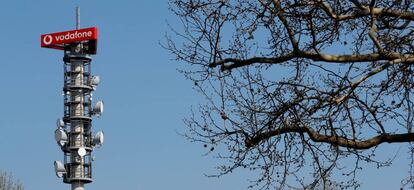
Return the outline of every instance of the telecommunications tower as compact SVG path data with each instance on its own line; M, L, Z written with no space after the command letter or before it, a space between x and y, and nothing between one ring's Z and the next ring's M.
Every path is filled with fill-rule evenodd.
M55 131L55 138L57 142L64 154L64 158L63 162L57 161L54 162L55 172L58 177L63 178L63 182L71 185L71 190L84 190L84 184L92 183L92 162L94 159L91 152L103 144L104 136L102 131L98 132L94 135L92 133L92 117L95 116L99 117L103 112L103 101L97 101L93 106L92 93L96 88L100 81L100 77L91 74L91 55L96 54L98 34L98 31L96 27L80 29L80 11L78 6L76 12L76 30L53 33L41 35L41 47L63 50L64 54L63 60L64 64L64 83L63 87L64 105L64 113L63 118L57 120L57 128Z

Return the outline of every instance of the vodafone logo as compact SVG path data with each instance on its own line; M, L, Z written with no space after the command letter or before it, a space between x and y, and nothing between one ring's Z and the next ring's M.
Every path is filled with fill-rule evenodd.
M57 49L62 50L65 48L65 45L73 43L86 42L96 43L96 42L98 38L98 32L96 27L91 27L93 28L87 28L75 30L66 31L53 33L45 34L41 35L41 40L40 38L41 46L41 47Z
M74 32L68 32L65 34L63 34L55 36L54 37L56 41L56 42L65 41L76 41L76 40L85 38L92 37L93 33L91 31L87 31L81 32L76 31ZM51 40L53 40L52 37L51 38L50 36Z
M53 39L51 35L46 35L45 37L44 35L43 42L45 45L50 45L52 43Z

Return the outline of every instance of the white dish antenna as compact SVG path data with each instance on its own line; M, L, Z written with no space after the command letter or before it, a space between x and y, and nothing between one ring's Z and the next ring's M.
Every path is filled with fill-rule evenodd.
M96 115L100 116L103 112L104 110L104 105L103 101L98 101L93 108L93 114Z
M55 130L55 139L60 146L64 146L68 141L68 137L66 133L62 128L59 128Z
M63 128L65 125L64 121L62 120L64 119L57 119L56 124L57 128Z
M97 132L93 139L93 142L94 146L98 148L101 147L104 142L104 132L102 131L98 131L100 132Z
M55 172L57 177L62 178L64 174L68 173L67 172L65 168L63 163L59 161L54 161L54 166Z
M83 157L84 156L86 155L86 149L82 147L80 148L79 148L77 152L79 156Z
M91 85L94 86L98 86L100 82L100 76L92 76L91 81Z

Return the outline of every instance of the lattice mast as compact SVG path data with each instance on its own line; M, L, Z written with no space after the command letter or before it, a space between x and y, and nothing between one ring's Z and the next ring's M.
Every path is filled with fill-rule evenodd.
M64 115L62 119L58 119L57 128L55 131L55 138L62 151L64 152L64 162L55 161L55 171L58 177L62 177L64 183L71 184L71 190L84 190L84 185L92 182L92 162L94 159L92 152L95 148L101 146L104 138L102 130L94 136L92 134L92 116L100 116L103 112L103 102L99 101L92 107L92 93L96 88L100 81L100 77L91 75L91 54L96 54L97 28L80 29L80 10L77 6L76 13L76 30L50 34L42 35L42 47L64 50L64 85L63 89L64 101Z

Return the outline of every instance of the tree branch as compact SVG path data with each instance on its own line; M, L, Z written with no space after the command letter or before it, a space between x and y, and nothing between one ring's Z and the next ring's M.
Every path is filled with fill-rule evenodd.
M229 58L225 59L209 64L209 68L210 67L222 66L222 70L229 70L240 67L257 63L277 64L291 60L295 58L302 58L309 59L315 61L320 61L330 63L339 63L360 62L383 61L391 61L400 59L402 60L406 60L414 58L414 55L408 54L402 55L398 53L392 52L384 54L378 53L363 54L357 55L359 54L346 55L348 54L340 55L326 54L320 53L316 53L305 51L300 51L298 52L293 52L276 57L255 57L248 59L243 59ZM232 64L226 64L230 62Z
M399 10L387 9L372 7L365 6L360 4L355 4L356 6L356 11L352 13L349 14L339 15L336 14L328 3L322 1L318 1L318 2L321 6L322 10L324 10L326 14L330 17L339 21L354 19L373 15L374 16L383 16L396 18L404 20L409 20L413 21L414 19L414 13L412 12L403 11ZM357 1L352 1L353 3L357 3Z
M295 37L295 33L292 29L286 18L283 15L284 10L282 8L279 1L277 0L273 0L273 3L275 7L279 10L280 14L276 14L277 16L284 26L288 34L294 51L299 51L299 46L298 42Z
M377 136L371 138L367 140L363 140L361 141L353 139L348 139L344 137L337 136L331 135L324 135L317 132L309 127L284 126L275 130L263 133L258 134L251 138L245 138L245 147L250 148L257 145L263 141L272 137L277 136L284 134L290 133L307 134L313 142L321 142L343 147L355 149L368 149L383 143L395 143L414 142L414 133L392 134L381 134Z

